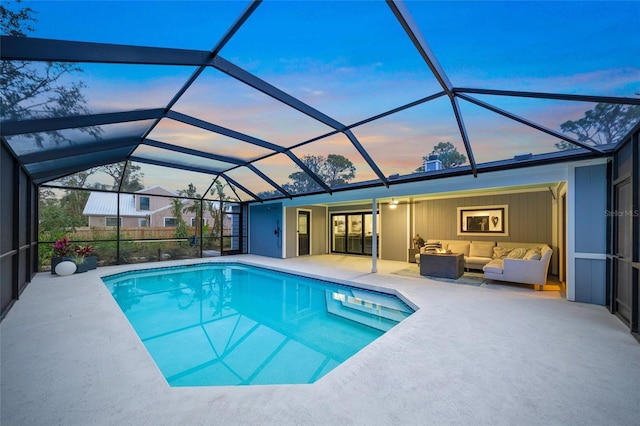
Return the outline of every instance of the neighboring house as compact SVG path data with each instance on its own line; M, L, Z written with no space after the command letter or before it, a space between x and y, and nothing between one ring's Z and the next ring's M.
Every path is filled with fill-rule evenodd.
M173 215L171 205L173 197L179 197L178 194L159 186L156 186L138 191L134 194L120 194L120 202L119 213L117 207L117 193L101 192L91 192L82 214L88 217L89 227L114 227L118 225L118 212L120 216L120 226L125 228L146 227L177 227L178 219ZM187 226L195 226L195 214L190 212L183 212L182 217ZM213 224L213 217L205 210L203 216L204 225ZM192 202L184 199L184 207L190 206Z

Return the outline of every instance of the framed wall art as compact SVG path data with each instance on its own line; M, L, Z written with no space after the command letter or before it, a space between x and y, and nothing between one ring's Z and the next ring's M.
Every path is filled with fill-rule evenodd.
M493 235L500 236L508 236L508 205L495 205L493 206L484 206L462 207L457 207L457 235L462 236L489 236Z

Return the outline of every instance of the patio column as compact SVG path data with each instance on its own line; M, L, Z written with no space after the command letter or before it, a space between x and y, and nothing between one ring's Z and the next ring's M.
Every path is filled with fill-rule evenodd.
M371 273L377 273L377 249L378 251L377 244L377 199L373 197L372 202L372 269Z

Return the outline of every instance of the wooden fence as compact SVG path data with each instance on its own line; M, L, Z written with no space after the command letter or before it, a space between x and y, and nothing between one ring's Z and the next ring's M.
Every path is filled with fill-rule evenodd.
M158 227L145 227L137 228L120 228L121 239L126 240L164 239L171 239L175 238L176 228ZM116 227L109 227L103 228L97 227L87 228L76 228L76 232L70 233L68 235L71 241L87 241L116 239ZM188 230L187 235L191 235L195 233L195 228L191 226Z

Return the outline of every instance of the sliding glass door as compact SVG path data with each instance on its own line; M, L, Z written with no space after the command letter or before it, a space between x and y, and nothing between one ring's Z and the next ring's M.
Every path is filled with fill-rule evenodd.
M332 245L331 252L340 253L372 255L373 226L372 213L345 213L341 214L331 214Z

